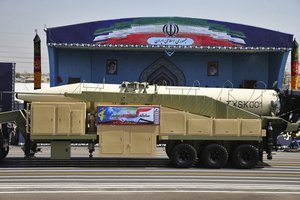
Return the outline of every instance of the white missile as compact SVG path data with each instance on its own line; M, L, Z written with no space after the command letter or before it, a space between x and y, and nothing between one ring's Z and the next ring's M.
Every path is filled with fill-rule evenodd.
M136 83L130 85L130 83L120 85L118 84L75 83L77 84L72 84L43 89L36 90L29 93L18 93L17 98L30 102L63 102L78 101L80 100L64 96L65 93L80 94L84 91L93 92L106 92L121 93L125 92L136 93L159 94L163 95L166 94L170 95L174 94L179 95L196 95L207 96L233 106L238 107L259 115L270 115L275 114L274 111L279 105L279 100L278 95L275 90L261 89L248 89L226 88L191 87L187 86L160 86L150 85L146 87L145 83ZM139 87L143 84L144 84L144 87Z

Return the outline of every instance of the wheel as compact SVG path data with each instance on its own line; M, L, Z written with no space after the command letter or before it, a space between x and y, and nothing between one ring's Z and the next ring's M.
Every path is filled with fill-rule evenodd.
M244 169L247 169L255 167L259 159L259 153L257 148L252 145L248 144L244 144L239 146L233 151L232 160L236 167Z
M166 144L165 149L166 153L169 158L171 158L172 149L173 149L176 144L175 144L171 142L170 142Z
M6 148L0 148L0 161L5 158L7 157L5 156L7 156L9 152L9 148L4 149Z
M201 153L201 160L204 166L208 167L209 168L221 168L225 166L227 164L228 160L228 153L227 149L223 146L218 144L210 144L206 146Z
M171 146L168 142L165 147L165 151L167 156L170 158L171 156L171 152L172 148L170 148Z
M177 145L172 149L171 154L171 160L174 166L181 168L188 168L193 166L196 160L196 158L197 154L195 149L192 145L184 143L182 143Z

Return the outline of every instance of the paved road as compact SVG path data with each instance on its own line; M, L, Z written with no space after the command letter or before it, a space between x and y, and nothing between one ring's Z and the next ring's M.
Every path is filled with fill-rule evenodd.
M196 198L211 199L262 199L299 199L300 195L300 152L277 152L272 161L266 161L270 165L263 168L258 168L250 170L224 169L205 169L201 168L183 169L149 167L131 168L121 168L117 167L109 168L98 167L94 168L30 168L0 168L0 199L65 199L135 199L192 199ZM162 152L160 156L164 156Z

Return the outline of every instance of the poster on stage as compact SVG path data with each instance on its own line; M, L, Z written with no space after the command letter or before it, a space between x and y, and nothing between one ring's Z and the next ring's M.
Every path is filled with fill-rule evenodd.
M160 123L160 107L158 106L98 106L97 109L97 123L101 124L114 125L159 125Z
M116 75L117 73L117 66L118 68L117 64L117 60L115 59L107 59L106 62L106 74L109 75Z
M218 62L208 62L207 71L207 75L210 76L218 76L219 68Z

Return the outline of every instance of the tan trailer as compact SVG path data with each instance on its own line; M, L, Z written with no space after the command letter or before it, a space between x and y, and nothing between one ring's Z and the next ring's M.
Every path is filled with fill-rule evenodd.
M121 85L111 84L75 84L68 86L62 86L25 94L18 94L18 98L30 102L27 110L0 114L0 123L9 122L16 122L22 131L26 139L25 148L25 155L30 157L35 151L32 144L43 142L51 142L51 159L70 159L70 143L75 142L82 142L89 143L89 151L91 157L95 144L99 144L100 157L147 157L156 155L156 144L162 144L166 146L166 152L175 167L191 167L198 161L208 168L222 168L231 160L237 168L253 168L258 162L263 160L263 150L268 153L268 159L272 158L273 139L282 131L297 132L298 124L293 124L275 116L278 102L274 90L239 90L236 94L234 89L215 89L211 94L207 89L192 87L150 86L146 83L131 83L125 82ZM5 158L8 152L2 147L1 158ZM244 103L233 106L230 99Z

